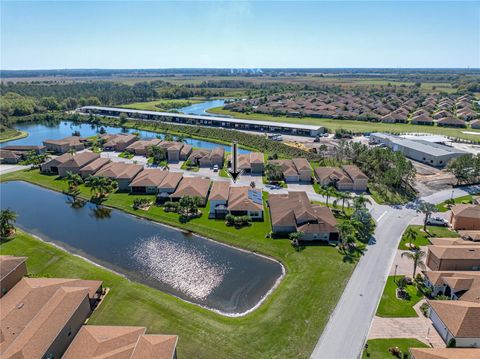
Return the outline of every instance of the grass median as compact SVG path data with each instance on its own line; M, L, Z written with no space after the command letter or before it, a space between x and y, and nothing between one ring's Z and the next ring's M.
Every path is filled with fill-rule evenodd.
M267 210L265 222L254 222L251 226L240 229L225 226L224 221L209 220L206 215L185 223L180 222L177 214L164 212L162 208L153 206L147 211L133 210L133 199L148 196L135 196L124 193L111 194L104 205L120 209L126 212L194 232L228 244L268 255L282 262L286 268L287 274L278 287L257 310L245 316L236 318L226 317L146 286L132 282L47 244L21 233L13 240L0 246L2 253L29 256L28 269L33 275L44 276L91 278L102 279L111 290L106 300L88 323L103 325L140 325L148 327L148 333L174 333L180 336L178 349L179 357L214 358L308 358L340 296L356 264L345 261L336 248L329 246L308 246L296 252L287 240L276 240L264 237L271 230ZM23 180L58 191L66 190L67 182L56 177L43 175L36 170L26 170L2 175L1 181ZM80 189L82 198L90 198L90 190L82 185Z

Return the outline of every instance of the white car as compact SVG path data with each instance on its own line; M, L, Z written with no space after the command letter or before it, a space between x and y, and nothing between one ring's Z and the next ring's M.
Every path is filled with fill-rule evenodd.
M427 220L427 224L429 225L440 226L448 226L448 222L446 219L439 217L431 217Z
M216 172L220 171L219 170L219 166L218 165L214 165L213 167L213 171Z

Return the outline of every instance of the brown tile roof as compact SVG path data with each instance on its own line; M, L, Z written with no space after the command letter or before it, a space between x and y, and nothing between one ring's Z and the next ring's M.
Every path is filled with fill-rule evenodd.
M297 170L292 160L284 159L286 160L275 160L269 161L270 163L280 165L282 169L284 176L297 176L298 174Z
M39 145L13 145L11 146L5 146L1 148L4 150L17 151L21 152L28 151L36 151L45 149L45 146Z
M466 338L480 338L480 303L477 303L462 301L429 300L428 302L433 310L435 311L444 324L455 337Z
M62 358L65 359L81 359L92 358L113 359L130 358L139 339L145 332L147 328L141 327L117 326L108 326L84 325L80 330L67 350Z
M82 144L81 138L77 136L72 136L57 140L48 140L48 139L43 141L44 144L66 145L75 146Z
M210 179L206 178L196 177L184 177L181 181L176 190L171 196L173 198L180 198L184 196L188 196L199 197L205 199L207 198L210 185Z
M328 179L333 182L346 183L351 183L353 182L351 178L343 171L340 168L336 167L318 167L314 169L315 176L321 181L325 181L323 180Z
M21 257L6 255L0 255L0 283L2 282L5 277L11 273L19 266L27 260L27 257Z
M455 217L468 218L479 219L480 221L480 205L466 204L459 204L451 207L451 210Z
M110 161L108 158L104 158L100 157L84 166L80 169L80 172L85 171L91 172L95 173L97 171L102 167L107 164L111 162Z
M250 162L253 163L264 163L264 157L263 153L257 152L251 152L250 155Z
M242 186L240 187L230 187L230 190L228 200L228 210L233 211L263 211L262 193L260 189L253 189L248 186Z
M4 340L0 341L0 353L2 358L18 357L14 355L21 355L25 358L35 358L42 357L60 331L67 323L80 304L90 296L91 298L101 287L102 282L85 280L46 278L24 278L19 282L1 299L2 309L0 313L0 337Z
M111 135L112 134L107 134L99 137L103 138L107 141L103 144L103 147L112 147L118 144L125 143L132 141L132 140L136 139L137 136L132 134L117 134Z
M1 149L0 150L0 158L5 159L18 159L20 156L15 153L15 152L7 150Z
M173 359L178 338L177 336L173 335L142 335L136 345L133 353L130 359Z
M470 260L473 259L480 260L480 246L476 245L450 245L452 246L444 245L440 246L432 245L428 245L428 251L434 254L437 258L442 259Z
M480 276L480 272L474 271L433 271L427 270L429 271L423 271L424 274L432 284L437 286L439 285L443 285L444 283L443 278L455 276Z
M342 168L353 180L360 179L368 179L368 177L355 165L343 165Z
M103 167L95 173L95 176L102 177L106 177L116 179L133 179L137 174L143 170L143 166L141 165L127 163L121 162L111 162Z
M164 179L163 180L160 184L159 187L164 188L176 188L182 179L183 177L183 173L181 172L168 172Z
M270 210L272 224L278 226L293 226L300 227L307 223L321 225L317 227L310 227L306 226L301 230L310 231L323 229L330 232L337 232L336 225L336 220L333 216L330 210L326 207L311 204L305 192L288 192L288 194L270 194L268 199Z
M479 242L480 240L480 230L459 230L458 232L462 238L464 238L471 241Z
M152 138L154 139L149 139L139 140L134 142L128 146L127 145L126 150L146 150L148 147L153 146L158 146L161 142L161 140L156 138Z
M80 152L82 153L75 154L66 161L58 165L57 167L67 167L80 168L86 164L95 160L96 159L100 158L100 154L92 152Z
M219 200L228 201L229 192L230 188L230 182L224 181L213 181L209 197L210 200Z
M465 121L463 120L452 117L444 117L440 119L436 122L440 125L446 125L444 124L450 125L454 125L465 126Z
M184 143L183 142L169 141L164 141L160 143L160 146L168 150L180 150L184 147Z
M480 242L475 242L468 240L467 240L460 238L429 238L429 242L430 241L432 245L440 246L467 245L480 245Z
M131 187L158 187L162 182L167 175L168 171L157 169L145 169L139 173L129 185Z
M480 349L468 348L409 348L410 352L412 355L412 359L478 359L480 354Z
M299 171L309 170L311 171L312 169L309 162L306 159L302 158L295 158L292 160L298 172Z
M65 153L61 155L56 157L55 157L46 163L47 164L57 164L57 166L63 163L70 161L73 157L73 155L69 153Z

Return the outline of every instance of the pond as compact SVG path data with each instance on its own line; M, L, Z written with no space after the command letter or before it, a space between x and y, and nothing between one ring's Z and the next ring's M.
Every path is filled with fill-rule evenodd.
M35 123L19 124L15 126L16 129L28 132L29 136L17 140L1 143L0 147L12 145L42 145L43 141L47 139L61 139L65 137L71 136L74 131L79 131L82 137L88 137L98 135L98 128L92 125L83 123L74 123L70 121L63 121L58 123ZM124 129L117 127L103 126L108 133L124 133L139 132L141 138L153 138L158 136L163 137L163 135L154 132L131 129ZM211 149L219 146L225 148L229 153L231 150L231 146L223 145L208 141L188 138L183 141L197 148ZM249 153L250 151L243 149L239 149L239 153Z
M283 268L279 262L245 251L221 244L211 240L150 221L144 220L117 210L113 210L87 203L82 208L74 208L69 202L68 196L25 182L10 182L0 184L1 208L9 208L18 213L17 226L23 230L55 244L105 267L124 275L131 280L137 281L223 314L233 316L243 314L255 308L272 289L282 276Z

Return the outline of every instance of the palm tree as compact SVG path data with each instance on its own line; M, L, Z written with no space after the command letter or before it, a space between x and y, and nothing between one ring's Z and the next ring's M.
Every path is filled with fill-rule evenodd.
M355 197L353 200L353 204L355 209L360 209L366 207L366 204L371 204L371 200L363 195L364 194L360 194L360 195Z
M344 221L339 223L338 228L339 233L341 242L341 246L344 250L345 249L355 242L356 234L355 228L351 222L349 221Z
M12 224L16 221L17 215L15 212L9 209L5 209L0 211L0 234L2 238L4 238L8 237L11 233L12 229L14 228Z
M329 200L330 196L337 194L337 193L336 189L332 186L327 186L324 191L324 195L326 196L326 205L328 208Z
M353 197L351 193L349 192L347 192L339 191L338 194L339 199L342 200L342 212L345 212L345 202L352 199Z
M68 185L68 193L72 195L74 197L79 194L79 191L78 186L83 183L83 180L79 174L72 173L71 171L67 171L67 175L66 178Z
M427 224L428 220L433 212L436 210L436 206L433 204L428 202L422 201L420 201L416 211L418 212L416 213L421 213L425 214L423 230L426 232L427 230Z
M402 258L405 257L413 261L413 266L414 264L413 271L413 278L415 278L417 267L424 269L426 268L424 262L423 264L423 259L425 256L425 252L420 250L414 250L416 251L403 252L401 255Z
M409 240L409 248L412 248L412 241L415 241L417 237L417 232L412 228L414 227L408 227L405 232L404 235L405 238Z

